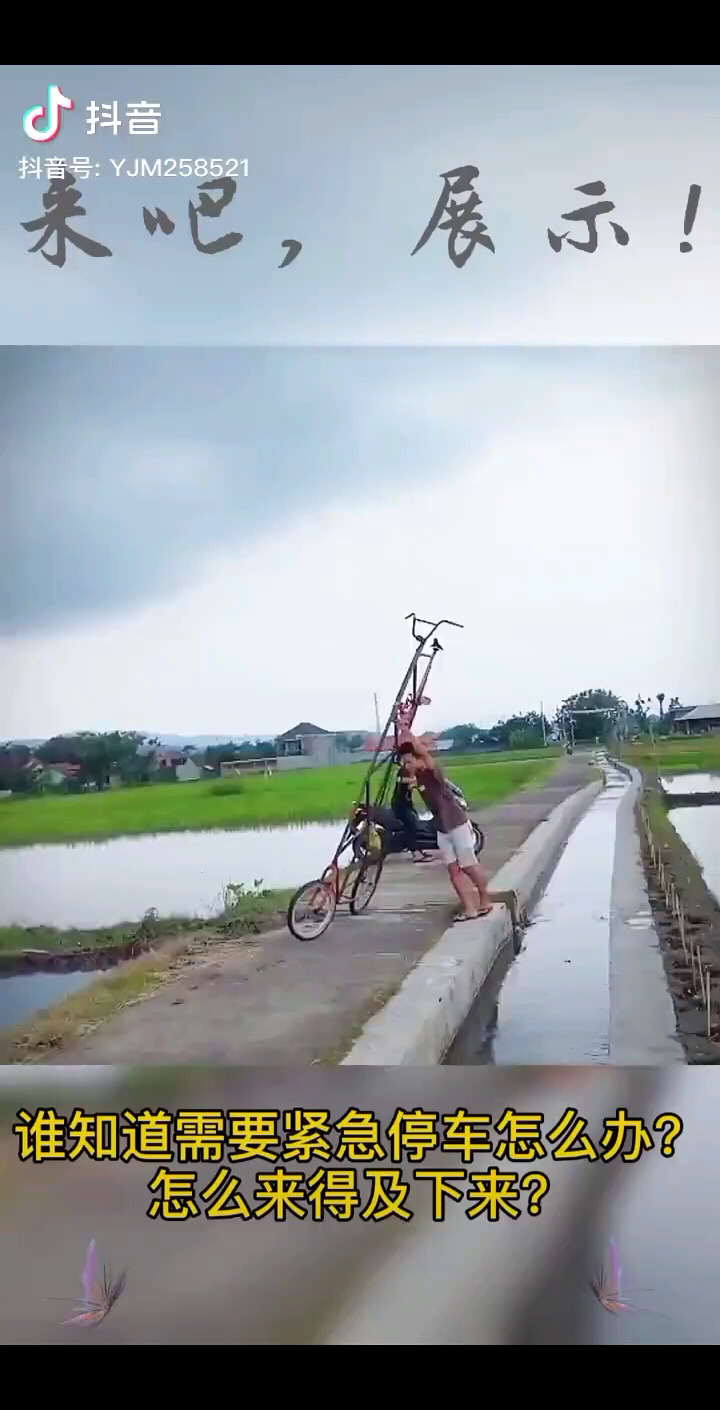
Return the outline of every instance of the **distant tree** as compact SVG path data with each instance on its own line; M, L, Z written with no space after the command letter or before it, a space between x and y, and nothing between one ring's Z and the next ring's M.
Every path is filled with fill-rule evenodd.
M659 705L659 711L661 719L663 718L663 706L665 698L665 692L659 692L656 697L658 701Z
M543 719L536 711L522 715L514 715L488 729L481 728L474 724L464 724L445 729L439 737L443 740L451 740L453 751L461 752L492 749L529 748L543 745Z
M510 731L509 740L509 746L511 750L526 749L534 749L539 747L543 744L542 733L532 729L520 728L516 728Z
M675 720L675 716L682 711L683 707L678 696L674 695L670 697L669 703L666 709L662 711L659 732L665 735L669 735L673 731Z
M652 697L642 697L639 693L634 703L632 712L638 733L649 733L652 723L652 714L651 710L652 702Z
M99 790L108 786L111 775L117 772L122 778L124 769L131 768L145 737L135 732L114 731L109 733L80 732L73 735L52 737L37 748L37 757L45 764L72 763L80 765L82 781L94 783Z
M624 714L624 702L612 692L597 688L577 692L566 699L559 708L556 717L556 725L562 732L571 725L574 738L580 741L590 741L596 738L605 739L612 733Z
M124 784L129 785L149 784L157 775L157 752L160 746L159 738L147 738L139 744L135 754L126 756L121 760L118 770Z
M274 741L266 740L254 744L249 742L237 743L230 741L224 744L210 746L204 750L204 763L215 770L219 769L220 764L236 761L247 761L257 758L276 758L277 750Z
M344 733L340 733L335 736L337 746L342 750L346 752L356 752L362 749L365 743L365 736L358 733L350 734Z
M498 731L502 731L503 741L509 749L541 747L543 743L543 721L539 713L533 711L523 715L515 715L500 723L497 727Z
M18 745L1 745L0 750L0 791L11 791L15 793L26 793L32 791L33 785L33 777L27 766L32 756L30 751L26 746Z

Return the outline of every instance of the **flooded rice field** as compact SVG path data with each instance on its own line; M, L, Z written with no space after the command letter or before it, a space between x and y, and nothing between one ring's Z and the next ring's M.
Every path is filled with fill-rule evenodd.
M38 972L0 977L0 1028L13 1026L37 1011L44 1010L91 984L99 976L93 971L82 971L70 972L63 971L50 973Z
M700 866L706 886L720 902L720 804L708 804L703 806L679 807L671 809L670 818L673 826Z
M0 849L0 925L89 929L140 920L152 908L162 915L210 917L222 909L224 888L230 883L271 888L291 888L323 871L334 851L343 825L335 823L268 829L178 833L115 839L106 842ZM80 990L98 978L97 971L51 972L0 976L0 1027L8 1027Z
M710 773L695 772L689 773L669 775L661 777L661 783L664 790L668 795L679 794L685 795L696 794L700 795L709 794L720 794L720 773Z
M0 925L41 926L88 929L141 919L153 907L160 915L210 916L222 909L224 888L230 883L251 887L258 881L266 888L289 888L317 875L330 861L342 829L341 822L279 828L171 833L114 839L104 842L0 849Z

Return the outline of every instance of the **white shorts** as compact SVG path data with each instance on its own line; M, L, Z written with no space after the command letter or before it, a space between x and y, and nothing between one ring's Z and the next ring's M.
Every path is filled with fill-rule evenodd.
M438 849L442 860L446 865L458 864L463 868L477 864L474 833L470 822L466 822L447 834L437 832Z

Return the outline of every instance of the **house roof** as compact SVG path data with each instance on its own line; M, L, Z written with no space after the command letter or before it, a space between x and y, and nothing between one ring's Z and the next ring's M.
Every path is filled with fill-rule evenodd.
M329 736L331 732L316 726L308 722L301 722L291 729L277 736L278 741L288 741L300 737L310 737Z
M675 722L714 720L720 721L720 703L713 703L708 705L698 706L675 716Z

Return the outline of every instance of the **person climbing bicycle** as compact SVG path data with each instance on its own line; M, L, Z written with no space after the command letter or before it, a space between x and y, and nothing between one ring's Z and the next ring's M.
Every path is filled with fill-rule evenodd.
M447 868L450 881L464 908L456 920L465 921L487 915L493 908L488 896L488 883L484 872L477 863L473 830L468 814L425 745L408 730L404 730L401 735L398 750L405 778L418 788L435 821L438 831L438 849Z

